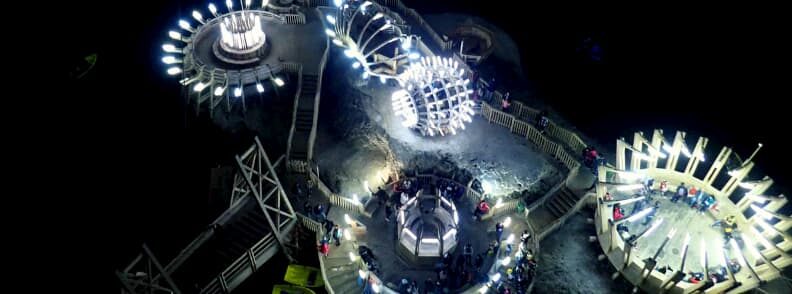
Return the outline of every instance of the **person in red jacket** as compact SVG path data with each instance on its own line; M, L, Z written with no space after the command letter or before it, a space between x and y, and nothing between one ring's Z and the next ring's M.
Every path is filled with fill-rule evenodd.
M619 204L615 204L613 210L613 219L614 221L618 221L621 220L624 216L623 212Z

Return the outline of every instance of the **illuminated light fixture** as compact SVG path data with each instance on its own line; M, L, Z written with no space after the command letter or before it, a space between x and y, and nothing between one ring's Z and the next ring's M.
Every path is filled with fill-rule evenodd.
M329 37L334 37L336 36L335 32L329 29L326 29L325 31L326 35L331 36Z
M454 228L452 228L444 234L443 239L448 239L455 234L456 234L456 229Z
M351 262L352 260L354 263L355 259L355 255L350 251L349 253L348 251L348 256Z
M743 188L746 189L753 189L755 188L757 184L754 182L740 182L738 185Z
M178 24L180 28L181 28L188 31L193 32L194 32L194 29L190 26L189 22L188 22L184 20L179 20Z
M486 293L489 289L485 284L484 286L482 286L478 289L478 293L482 294Z
M627 218L626 222L633 222L645 216L651 212L654 208L653 207L649 207Z
M508 217L504 220L503 225L506 228L508 228L511 223L511 221L512 221L510 216Z
M170 38L179 41L181 41L182 36L181 33L180 33L176 31L169 31L168 35L169 35Z
M277 77L274 80L275 84L279 87L284 86L285 83L281 78Z
M220 96L224 93L225 89L224 87L216 87L214 91L214 95L216 96Z
M382 84L385 84L386 82L386 78L383 76L379 76L379 79Z
M337 7L341 7L341 6L343 2L343 0L334 0L334 5Z
M245 0L245 7L249 8L252 1L253 0Z
M512 257L508 256L506 257L501 261L501 265L504 266L509 266L507 265L511 262L511 258Z
M231 10L232 12L233 6L233 1L231 0L226 0L225 5L226 3L226 5L230 12Z
M671 145L669 144L664 142L663 149L665 151L669 154L675 153Z
M326 15L326 19L330 24L335 25L336 23L336 18L331 15Z
M176 75L182 72L182 69L178 67L172 67L167 69L167 73L170 75Z
M420 54L413 52L411 53L409 53L408 58L412 60L416 60L416 59L420 58Z
M382 13L378 13L371 19L373 20L377 20L383 17L384 15Z
M196 10L195 9L192 13L192 17L197 21L203 24L205 23L203 17L201 13Z
M681 152L687 157L689 158L693 156L692 155L688 148L687 148L686 144L683 143L681 148Z
M263 8L267 6L269 2L269 0L262 0L262 4L261 7Z
M353 50L351 49L347 49L343 51L344 55L350 58L351 58L355 55Z
M259 93L263 93L264 92L264 88L262 84L260 83L256 83L256 88Z
M439 244L439 240L434 238L426 238L421 240L422 243L435 244Z
M353 224L353 220L352 219L348 214L344 214L344 219L347 224L351 225Z
M162 58L162 62L166 64L169 64L180 63L181 61L177 59L173 56L166 56Z
M162 48L165 52L172 53L182 53L181 49L178 48L171 44L164 44L162 47Z
M217 16L217 8L213 3L209 3L211 4L208 4L208 8L213 15L216 16Z
M616 188L616 190L621 191L629 191L642 188L643 186L643 184L631 184L629 185L621 185Z
M333 41L332 41L335 45L339 46L343 46L344 45L342 41L341 43L341 41L337 39L333 39Z
M243 92L241 87L238 87L234 89L234 96L237 97L241 97Z
M207 85L201 82L198 82L193 88L194 91L197 92L201 92Z

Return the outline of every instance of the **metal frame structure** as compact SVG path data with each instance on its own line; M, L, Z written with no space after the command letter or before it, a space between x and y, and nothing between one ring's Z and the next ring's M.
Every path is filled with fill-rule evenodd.
M267 250L277 245L289 260L294 260L284 239L291 229L299 221L275 171L275 167L286 157L282 155L275 163L271 162L257 136L254 144L241 155L235 157L239 169L235 176L229 208L218 217L174 258L165 267L157 260L147 246L143 244L143 252L139 255L122 271L115 271L123 287L122 293L134 294L141 293L161 293L155 291L165 291L169 293L181 293L171 276L176 271L197 251L214 236L218 227L232 219L240 212L246 197L253 197L265 218L271 231L219 275L217 279L213 279L204 290L210 289L221 280L219 288L228 293L246 277L241 269L250 268L250 274L263 264L262 260L266 260L277 251ZM239 266L240 261L249 266ZM273 237L277 241L269 243ZM144 264L140 262L145 258ZM165 284L161 282L164 278Z
M267 155L257 136L254 143L242 156L236 155L236 161L241 173L235 176L234 185L231 198L231 207L245 197L251 196L255 198L265 217L277 241L289 259L293 260L284 243L283 236L286 232L282 230L290 221L297 223L297 217L289 200ZM285 210L281 209L285 203Z
M176 294L181 293L169 274L150 250L146 244L142 244L142 252L122 271L116 271L116 274L120 281L126 293L134 294L139 293L161 293L159 291ZM158 283L159 277L163 277L166 281L167 285L161 285Z

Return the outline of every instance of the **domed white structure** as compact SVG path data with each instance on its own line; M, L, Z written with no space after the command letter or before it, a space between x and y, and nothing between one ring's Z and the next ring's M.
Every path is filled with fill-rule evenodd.
M422 58L420 63L414 63L400 76L399 80L403 87L392 94L393 109L397 115L403 118L403 125L418 130L421 134L431 136L437 135L456 134L456 129L465 129L465 123L470 123L474 114L473 107L474 103L470 98L471 90L469 80L465 78L465 70L458 68L460 64L449 58L436 57Z

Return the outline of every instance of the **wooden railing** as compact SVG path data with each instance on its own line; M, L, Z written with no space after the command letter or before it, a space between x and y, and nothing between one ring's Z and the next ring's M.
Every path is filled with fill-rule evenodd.
M276 245L276 241L272 232L270 232L237 259L201 290L201 293L229 293L240 283L233 283L229 286L229 281L233 281L243 274L246 269L250 269L250 274L256 271L260 265L256 263L257 258L264 254L270 247Z
M311 168L308 172L311 182L316 184L318 190L324 195L328 198L329 202L333 204L346 210L363 214L366 214L363 204L359 202L356 202L351 199L344 197L332 192L321 180L318 176L317 172Z
M568 170L572 170L581 165L574 156L570 154L559 144L548 139L529 123L520 120L513 115L496 109L488 104L483 103L481 115L486 118L488 122L497 124L510 129L511 132L525 137L536 145L539 149L562 162Z
M284 14L280 15L283 16L286 24L305 24L306 20L305 15L304 15L300 13L298 14Z

